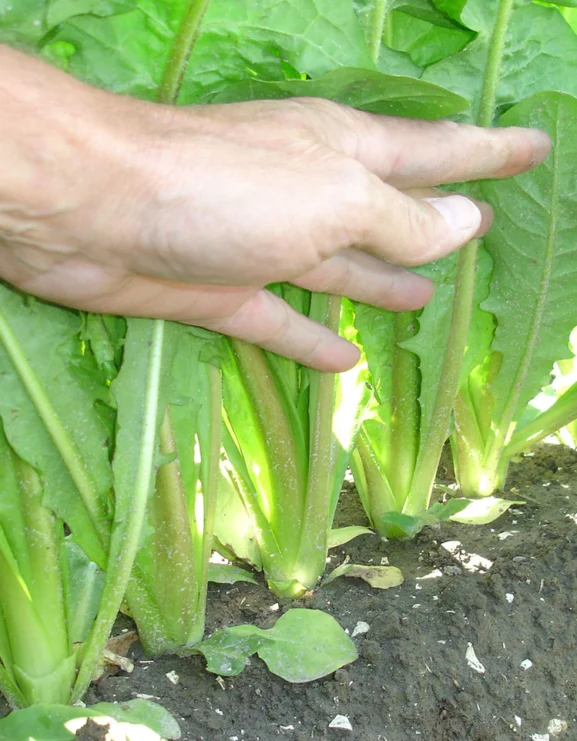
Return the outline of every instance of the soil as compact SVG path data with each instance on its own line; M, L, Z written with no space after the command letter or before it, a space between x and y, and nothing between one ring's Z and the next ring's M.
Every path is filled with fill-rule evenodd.
M90 689L86 702L123 701L144 695L165 705L180 722L183 741L303 741L310 739L348 739L358 741L577 741L577 452L560 446L544 445L512 466L506 489L507 498L526 500L490 525L475 527L449 523L427 528L412 542L386 542L376 536L363 536L331 552L330 569L349 556L354 563L380 564L386 560L403 571L404 584L382 592L357 579L339 578L299 602L278 601L261 585L210 586L207 632L223 626L251 622L268 629L285 610L294 607L322 609L332 614L351 634L359 621L367 623L370 630L355 637L359 660L324 679L307 684L292 685L269 673L264 664L256 657L239 677L220 679L204 670L202 657L167 656L151 662L134 643L130 655L136 665L133 672L106 677ZM351 485L344 492L339 516L342 524L365 524ZM350 730L329 727L336 715L346 716ZM451 480L447 464L443 474Z

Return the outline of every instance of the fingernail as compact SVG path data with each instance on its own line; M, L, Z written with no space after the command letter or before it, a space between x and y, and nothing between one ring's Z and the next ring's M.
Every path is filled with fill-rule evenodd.
M454 195L445 197L425 199L428 202L439 212L451 229L455 230L478 231L482 220L482 216L478 207L470 200L464 196Z

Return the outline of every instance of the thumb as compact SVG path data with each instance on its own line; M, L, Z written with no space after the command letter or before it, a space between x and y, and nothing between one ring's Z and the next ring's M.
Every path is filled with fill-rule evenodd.
M363 249L386 261L397 265L416 266L434 261L454 251L487 231L492 223L492 209L488 204L471 200L461 195L450 195L421 199L413 198L380 181L374 186L371 207L358 209L354 224L358 229L357 244Z

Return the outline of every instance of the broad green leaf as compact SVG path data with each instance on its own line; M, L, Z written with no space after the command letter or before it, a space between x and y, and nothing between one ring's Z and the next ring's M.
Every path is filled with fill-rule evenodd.
M21 47L25 50L34 47L46 32L47 28L46 21L46 0L0 0L0 43Z
M351 68L340 68L314 80L288 80L277 82L252 81L248 80L228 88L211 98L210 102L233 102L242 100L275 99L296 96L322 97L373 113L424 118L438 118L454 114L464 110L468 105L466 100L436 85L429 85L411 78L386 75L376 71Z
M554 90L577 94L577 37L556 9L531 4L514 7L505 39L505 45L497 89L496 105L498 110L502 110L539 91ZM459 17L463 24L477 32L478 36L462 51L426 69L421 79L442 85L472 101L472 108L463 116L466 120L477 121L482 100L481 91L488 62L489 45L493 35L493 26L497 5L496 0L469 0L460 15L455 8L463 3L453 3L453 17ZM439 7L450 5L436 1Z
M209 6L194 48L180 98L181 103L195 102L210 91L216 92L230 83L251 77L273 80L285 79L284 64L315 77L342 65L373 68L362 30L348 3L335 3L330 0L254 0L214 0ZM134 11L104 18L89 14L71 18L58 29L50 43L66 41L76 49L69 62L72 73L99 86L149 99L153 98L164 71L169 50L184 10L184 2L137 0Z
M420 67L426 67L458 52L475 37L475 32L464 28L446 19L445 15L439 14L441 18L446 20L445 25L427 15L416 15L401 7L400 11L396 11L392 14L391 21L392 30L389 42L392 48L409 54L413 62Z
M264 660L271 672L292 683L302 683L321 678L356 660L358 655L353 642L333 617L319 610L293 609L285 613L266 634L274 640L258 649L258 656Z
M208 580L214 583L227 584L231 584L239 582L257 583L256 577L251 573L239 567L229 564L210 563L208 570Z
M83 727L83 719L97 718L100 725L111 725L107 737L112 741L175 741L181 738L181 732L175 719L162 706L139 699L120 704L102 703L84 708L42 704L14 712L0 720L0 741L67 741L76 737L76 730Z
M317 610L292 609L279 618L271 630L263 630L251 625L241 625L219 631L198 646L197 650L206 657L208 671L232 677L242 671L249 657L255 653L265 662L271 672L292 683L308 682L326 676L357 658L356 646L332 616Z
M333 548L347 543L360 535L369 534L374 534L374 531L367 527L361 526L348 526L330 530L328 540L328 547Z
M482 186L483 195L495 206L496 222L486 239L486 245L493 258L494 266L490 296L482 307L496 315L497 325L493 347L502 357L500 370L490 389L496 399L494 419L500 419L504 414L511 419L517 419L525 405L546 383L553 360L570 356L566 339L577 322L577 227L574 216L577 205L577 175L574 165L577 154L577 99L564 94L542 93L518 105L500 119L502 125L532 126L549 131L555 148L547 161L537 169L508 181L490 181Z
M102 596L104 581L104 574L94 562L90 561L81 549L72 540L67 540L65 544L68 572L69 610L69 626L70 638L73 643L81 643L87 638L99 608Z
M522 501L516 501L506 500L491 496L476 500L468 500L468 504L457 514L450 517L451 520L462 524L483 525L491 523L507 511L512 506L526 504Z
M135 3L131 0L48 0L48 7L46 15L46 22L49 27L55 27L75 16L86 15L92 15L102 17L128 12L134 9Z
M233 553L236 558L250 564L258 570L262 570L262 559L260 553L259 546L252 529L251 519L244 505L227 472L222 470L217 493L218 500L215 523L215 534L220 544Z
M246 665L249 658L265 643L271 639L267 637L267 632L255 626L249 625L240 625L217 631L209 638L196 647L197 651L203 654L207 663L207 671L224 676L235 676L242 672Z
M107 429L96 409L96 404L110 402L109 390L103 385L92 356L83 352L79 337L81 322L76 313L26 298L0 283L0 319L2 338L0 342L0 412L10 444L21 458L33 466L40 476L44 490L44 503L72 528L82 546L93 559L103 564L102 544L96 534L107 532L111 482Z
M435 503L425 511L415 515L409 515L398 512L391 512L382 516L382 527L387 536L395 539L412 538L416 535L426 526L449 519L460 512L469 504L470 500L451 498L446 504L439 503Z

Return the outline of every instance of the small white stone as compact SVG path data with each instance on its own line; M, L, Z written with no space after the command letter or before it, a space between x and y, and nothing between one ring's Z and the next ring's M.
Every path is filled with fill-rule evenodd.
M226 685L224 680L221 676L217 675L215 680L216 682L220 687L223 691L226 691Z
M506 600L508 603L512 603L514 601L515 597L513 593L506 593L505 598L506 596Z
M421 606L419 603L415 603L417 604L413 604L412 607L413 609L418 608Z
M286 726L280 726L280 729L283 730L287 731L290 730L294 730L294 726L292 725L288 725Z
M547 732L547 734L532 734L531 739L531 741L550 741L550 736Z
M380 565L384 566L389 565L389 561L388 557L385 556L380 559Z
M518 531L506 531L499 533L497 536L499 540L503 541L509 538L514 536Z
M177 686L180 680L179 676L174 670L165 674L167 675L166 676L169 681L174 685Z
M486 671L484 666L478 659L476 655L472 644L468 642L468 647L466 651L466 659L468 664L470 668L483 675Z
M269 611L274 612L278 612L280 608L279 604L277 602L269 607Z
M568 729L568 724L566 721L558 719L553 719L549 722L547 730L553 736L559 735Z
M367 633L370 629L369 624L363 621L358 621L353 630L352 635L353 638L358 635L362 635Z
M215 709L215 713L219 715L219 716L223 716L224 715L223 711L222 711L219 709Z
M523 670L527 670L531 668L533 666L533 662L528 659L526 659L521 662L520 666Z
M518 727L520 728L521 727L523 722L521 717L515 715L515 722L517 726Z
M334 728L343 730L352 731L353 729L351 724L347 716L337 714L329 724L329 728Z

